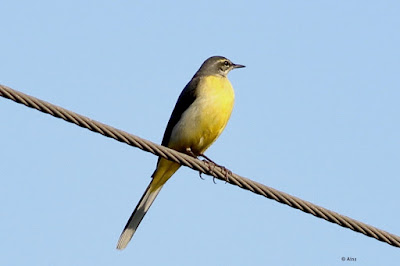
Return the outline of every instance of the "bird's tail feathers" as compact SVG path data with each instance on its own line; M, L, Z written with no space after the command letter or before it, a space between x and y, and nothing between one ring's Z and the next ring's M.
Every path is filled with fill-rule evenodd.
M121 250L125 248L131 239L137 228L150 207L160 191L162 186L155 188L153 186L153 182L151 182L147 188L131 216L128 221L120 237L117 245L117 249Z

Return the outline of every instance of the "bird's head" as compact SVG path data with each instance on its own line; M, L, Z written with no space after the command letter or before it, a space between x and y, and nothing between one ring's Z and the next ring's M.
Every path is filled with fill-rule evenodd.
M237 68L241 68L245 67L244 65L236 64L235 64L228 59L224 57L220 56L213 56L204 61L204 62L198 71L196 75L219 75L225 77L226 77L229 72L233 69Z

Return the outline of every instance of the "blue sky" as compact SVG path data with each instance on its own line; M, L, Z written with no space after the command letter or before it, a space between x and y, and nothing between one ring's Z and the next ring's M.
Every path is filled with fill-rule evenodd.
M206 154L236 173L400 236L398 204L400 165L400 89L400 2L393 1L204 1L200 3L153 1L2 1L0 83L160 144L168 119L180 92L204 60L213 55L221 55L248 67L231 72L229 77L236 91L235 109L224 133ZM396 265L400 258L399 249L222 182L213 185L212 178L201 180L196 172L183 168L167 183L142 223L127 249L121 252L114 249L121 231L149 182L156 163L154 156L5 99L0 99L1 176L0 265L351 265ZM342 262L341 257L356 258L356 262Z

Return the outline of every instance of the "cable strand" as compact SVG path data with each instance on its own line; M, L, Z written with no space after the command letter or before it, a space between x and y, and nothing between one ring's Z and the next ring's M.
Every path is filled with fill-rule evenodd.
M210 175L218 179L286 205L327 221L363 234L396 247L400 247L400 237L356 220L329 210L296 197L272 188L230 172L227 173L226 169L219 167L210 167L204 162L190 156L165 147L112 127L52 104L12 89L6 86L0 84L0 96L48 114L105 136L138 148L178 163L205 174Z

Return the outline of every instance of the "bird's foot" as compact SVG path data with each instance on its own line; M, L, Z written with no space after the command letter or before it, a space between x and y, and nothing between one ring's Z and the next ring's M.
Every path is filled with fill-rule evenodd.
M222 171L224 175L226 183L227 182L229 181L229 176L232 175L232 172L224 166L220 165L216 163L212 160L203 154L200 154L200 156L204 158L203 162L205 162L206 163L208 167L208 171L213 172L216 166L217 167L221 168ZM213 182L216 183L215 181L215 177L213 177ZM201 173L200 171L200 175L201 177Z
M191 149L192 148L186 148L186 153L191 156L197 159L199 157L195 155ZM202 172L199 171L199 176L203 181L204 179L202 176Z
M199 154L199 156L204 158L203 162L205 162L208 168L207 170L210 172L213 172L216 167L222 168L221 169L225 177L225 181L228 182L229 180L229 176L233 174L232 173L230 170L223 166L216 163L204 154ZM198 157L191 149L192 148L187 148L186 151L187 154L195 158L199 158ZM203 181L204 179L202 176L202 172L199 171L199 176ZM213 177L213 181L216 185L215 178L215 177Z

